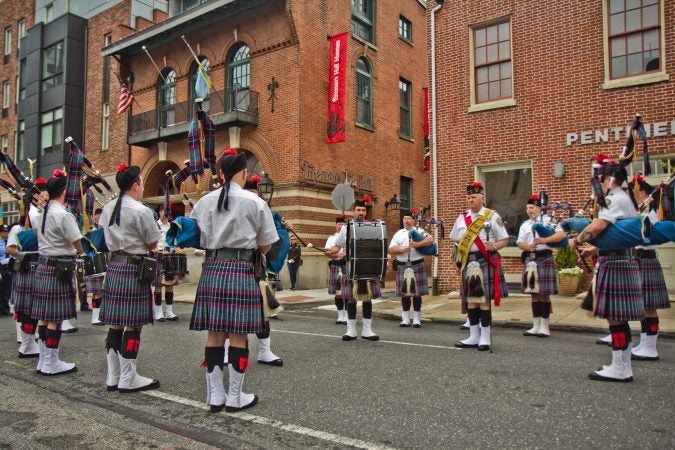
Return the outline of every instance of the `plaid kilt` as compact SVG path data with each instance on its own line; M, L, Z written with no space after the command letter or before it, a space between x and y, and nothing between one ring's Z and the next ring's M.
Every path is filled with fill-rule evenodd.
M340 277L340 269L344 277L346 273L346 265L338 266L340 265L329 265L329 275L328 294L334 295L342 289L342 281Z
M190 326L191 330L248 334L258 333L264 331L265 321L260 288L253 275L253 266L251 262L237 261L208 260L203 263L202 270L198 285Z
M162 289L163 284L162 282L164 278L162 264L162 254L158 254L154 256L158 263L157 266L157 270L155 279L153 285L155 289Z
M101 296L102 292L103 283L106 275L97 275L95 276L89 276L85 277L86 285L86 289L89 294Z
M645 310L667 309L671 307L662 268L657 258L637 258L642 281L642 292L644 300Z
M77 318L76 305L75 273L70 281L59 281L57 278L57 269L51 265L39 264L36 269L33 293L33 300L30 314L33 319L58 322L68 319Z
M598 268L595 293L596 303L594 315L599 318L620 321L641 321L644 317L644 305L642 294L640 270L637 261L627 256L603 256L598 258Z
M558 294L556 271L555 265L552 256L547 257L537 257L534 259L537 265L537 269L539 289L539 295L554 295ZM524 293L527 286L526 273L528 264L531 260L528 255L525 260L521 282L521 292Z
M342 279L341 294L341 298L347 301L353 300L353 291L352 293L353 285L352 280L347 276L343 276ZM381 297L380 281L376 280L370 280L370 285L373 299Z
M33 298L33 293L35 274L37 267L37 261L35 264L31 264L31 270L25 273L17 271L15 272L12 283L12 291L11 295L15 305L15 311L21 313L30 314Z
M414 273L416 283L416 292L415 296L429 295L428 280L424 262L412 266ZM396 296L402 296L402 292L404 277L404 273L406 268L405 263L398 262L396 276Z
M494 271L485 258L477 258L475 261L479 263L483 273L484 285L485 292L489 293L488 297L490 300L494 299ZM499 266L500 288L500 298L508 297L508 291L503 269L502 265ZM466 277L466 266L462 274L462 280L460 294L463 302L467 303L467 297L466 293L468 288L467 283L468 281ZM491 270L487 270L489 266ZM491 273L491 277L487 276Z
M137 265L119 262L109 262L102 292L103 300L100 311L100 319L104 324L119 326L140 326L153 322L151 283L137 279Z

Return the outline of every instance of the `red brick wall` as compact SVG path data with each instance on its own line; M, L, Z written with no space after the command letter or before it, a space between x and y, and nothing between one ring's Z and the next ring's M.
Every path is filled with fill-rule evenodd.
M675 84L671 81L675 71L675 2L665 0L665 34L666 70L671 80L641 86L604 90L603 36L602 2L588 2L580 14L578 1L568 0L540 3L485 0L447 4L437 15L437 46L439 207L442 218L451 224L465 205L464 186L473 179L476 165L524 160L532 160L534 190L545 185L551 201L569 201L578 209L590 193L588 179L591 156L602 151L617 157L624 141L599 144L565 146L566 133L601 129L629 125L635 112L640 112L647 123L668 121L669 136L649 139L650 154L661 154L675 151L675 136L670 136L670 122L674 120ZM472 113L466 112L470 104L469 26L508 15L511 19L515 107ZM457 287L456 269L449 261L449 245L441 245L440 277L443 287L448 289ZM552 178L552 165L557 159L565 164L566 174L561 178ZM507 271L516 270L508 262Z

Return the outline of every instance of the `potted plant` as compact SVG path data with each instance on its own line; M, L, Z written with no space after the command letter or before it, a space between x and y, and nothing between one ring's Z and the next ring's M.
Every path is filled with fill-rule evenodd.
M560 295L572 296L576 294L583 276L583 271L577 265L577 255L573 248L567 247L563 247L558 249L554 257L554 261L557 272L557 276L558 290Z

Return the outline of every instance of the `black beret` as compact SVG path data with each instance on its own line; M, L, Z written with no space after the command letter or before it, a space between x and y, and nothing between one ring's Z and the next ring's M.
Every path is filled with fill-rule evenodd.
M239 153L235 150L230 148L226 150L221 158L220 163L220 168L223 173L226 177L231 177L246 168L246 157L244 153Z

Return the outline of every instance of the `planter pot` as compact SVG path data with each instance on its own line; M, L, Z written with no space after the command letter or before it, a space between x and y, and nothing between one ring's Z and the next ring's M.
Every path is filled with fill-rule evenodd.
M577 293L582 277L575 275L563 275L557 274L557 280L559 295L566 296L573 296Z

